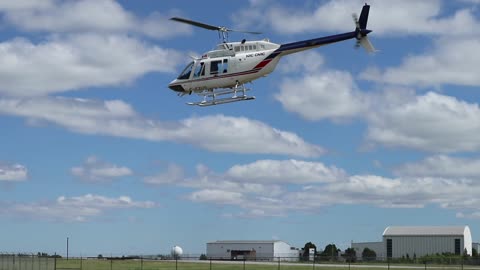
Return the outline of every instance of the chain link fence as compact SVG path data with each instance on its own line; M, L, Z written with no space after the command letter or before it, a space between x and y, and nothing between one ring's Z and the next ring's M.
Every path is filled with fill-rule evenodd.
M169 256L88 257L78 258L63 258L59 256L46 256L18 254L0 254L0 270L343 270L378 270L382 269L409 270L421 269L442 270L480 270L480 261L475 258L467 257L437 258L433 259L423 258L416 260L404 258L389 259L381 258L361 258L331 257L315 256L315 260L303 260L298 257L265 257L243 258L235 260L220 260L203 255L195 256L184 256L177 258Z

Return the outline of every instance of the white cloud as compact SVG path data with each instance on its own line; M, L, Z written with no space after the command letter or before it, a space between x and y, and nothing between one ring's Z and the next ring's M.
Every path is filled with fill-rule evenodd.
M89 156L81 167L73 167L70 172L75 176L81 179L86 181L97 182L109 181L121 177L128 176L133 174L132 170L126 167L122 166L118 166L101 160L94 156Z
M361 78L379 82L402 85L428 86L451 85L480 86L480 76L478 76L478 64L480 61L480 55L472 52L480 51L480 40L477 38L453 38L449 37L435 40L435 46L433 51L420 55L407 56L400 66L387 68L383 71L377 68L370 68L361 74Z
M468 158L452 157L444 155L434 155L426 158L418 162L410 162L402 165L395 169L395 173L400 176L421 177L433 177L456 178L461 178L480 179L480 159Z
M19 164L14 164L2 162L0 162L0 182L17 182L24 181L26 180L28 176L28 172L27 168L23 165Z
M246 181L256 183L268 183L277 184L286 183L299 184L318 183L338 181L346 177L346 173L341 169L334 166L326 167L323 163L315 162L311 162L291 159L289 160L259 160L253 163L241 165L236 165L227 170L225 174L226 177L236 179L239 181Z
M311 74L319 71L323 66L325 62L323 55L315 51L306 51L301 53L289 55L288 57L282 58L277 68L280 72L288 74L296 74L303 73Z
M1 214L21 218L36 219L59 222L84 222L96 218L103 217L114 210L130 209L137 208L152 208L156 206L155 202L147 201L135 201L127 196L122 196L114 198L90 194L76 197L70 197L60 196L54 201L45 201L29 203L3 203L3 206L0 210Z
M319 120L327 118L336 119L343 119L356 117L368 107L367 100L364 96L358 89L350 73L339 71L325 71L320 73L313 73L297 78L287 78L280 82L280 92L274 96L283 106L286 110L300 114L304 118L310 120ZM301 94L298 94L298 89L301 89Z
M480 148L480 139L477 135L480 131L480 109L478 105L465 102L452 97L430 92L421 96L417 96L411 100L400 105L387 106L369 116L369 124L367 136L367 140L374 143L379 143L389 146L398 146L417 149L432 152L443 153L468 151L466 152L478 151Z
M213 172L206 166L201 164L197 165L197 174L193 177L186 177L182 168L175 164L170 164L166 171L153 176L144 177L144 183L155 185L163 185L167 184L171 185L175 185L191 189L206 190L218 190L235 193L261 194L268 193L275 195L283 193L283 189L273 183L258 183L251 181L247 181L243 179L239 181L233 177L226 174L220 174Z
M233 204L237 205L241 204L244 200L242 193L222 190L208 189L203 189L203 190L192 192L188 197L191 201L204 203L204 202L220 204Z
M144 183L149 184L155 185L172 184L177 183L183 180L184 180L184 174L183 169L179 166L175 164L169 164L166 172L160 173L156 175L152 176L145 177L144 182Z
M118 100L102 101L104 102L79 99L43 97L44 98L10 99L0 99L0 114L12 115L24 117L32 122L56 124L69 130L85 134L97 134L157 141L167 141L191 144L215 152L255 153L264 154L279 154L306 157L313 157L321 155L324 151L321 147L307 143L301 138L297 134L276 129L262 122L242 117L232 117L220 115L187 118L176 122L164 122L145 118L134 111L130 105Z
M146 18L139 18L134 14L126 10L118 3L112 0L104 0L58 1L48 0L46 1L3 1L0 5L0 10L4 15L4 20L11 25L19 28L25 31L38 31L62 33L71 32L125 33L129 32L143 34L157 38L167 38L171 36L189 34L192 28L185 25L174 25L174 23L168 20L169 15L164 15L158 12L153 12Z
M279 83L281 91L274 97L289 111L297 114L310 121L327 119L338 121L355 118L365 121L367 125L367 131L365 137L365 145L374 146L378 144L390 147L403 147L437 153L470 152L478 151L480 147L480 138L474 134L480 134L480 111L479 104L462 101L454 97L431 92L420 95L409 89L388 86L382 91L361 91L357 86L350 73L343 71L327 71L320 74L307 74L301 77L285 78ZM302 95L298 95L298 89L302 89Z
M204 166L199 166L197 176L174 183L178 186L195 190L184 197L192 202L231 206L237 208L238 212L223 213L227 216L251 218L260 217L285 216L293 212L315 212L320 211L326 207L337 205L366 205L384 208L422 208L428 205L433 205L446 209L459 210L459 216L473 218L475 212L480 212L480 200L476 195L480 190L480 184L476 181L465 179L463 175L452 173L444 173L445 177L437 176L408 175L392 178L375 175L348 175L344 171L333 166L329 168L321 163L285 160L259 160L250 164L232 166L223 173L213 173ZM285 164L286 175L281 175L283 171L274 171ZM254 183L257 188L250 189L245 187ZM329 177L325 179L325 175L336 177L334 181ZM312 171L312 167L321 169Z
M16 1L1 1L0 4L0 11L16 11L32 9L44 9L51 8L53 4L53 0L45 0L41 1L35 0L18 0Z
M467 35L479 33L478 27L480 23L475 17L471 9L466 8L456 10L446 16L442 16L444 12L441 0L432 0L430 1L404 1L396 3L394 7L387 1L369 1L371 8L369 16L368 27L374 31L375 35L388 35L392 36L403 35L431 34L438 35ZM364 1L353 0L337 1L331 1L314 4L288 6L270 2L251 2L252 8L241 12L241 16L236 16L238 25L243 28L259 27L271 29L279 33L290 34L324 31L354 31L354 25L350 14L360 12ZM451 31L445 29L456 29Z
M19 38L0 43L0 94L12 96L37 96L89 87L108 86L126 84L149 72L173 72L175 68L175 63L179 63L182 56L175 51L148 45L130 37L119 35L80 34L52 38L44 43L34 44L27 40Z

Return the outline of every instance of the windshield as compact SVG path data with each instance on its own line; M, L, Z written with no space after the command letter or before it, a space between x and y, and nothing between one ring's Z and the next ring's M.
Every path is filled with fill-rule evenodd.
M177 79L189 79L192 69L194 62L190 62L182 72Z

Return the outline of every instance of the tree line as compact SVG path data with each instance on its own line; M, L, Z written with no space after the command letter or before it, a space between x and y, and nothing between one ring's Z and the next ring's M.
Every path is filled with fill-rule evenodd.
M377 260L377 253L373 250L368 248L364 248L361 254L357 254L356 250L352 248L348 248L342 253L340 249L337 248L335 244L330 244L326 245L323 251L318 251L316 245L311 242L305 244L300 255L300 261L312 261L310 249L314 248L314 261L337 261L342 260L348 262L355 262L360 259L365 262L373 261ZM480 264L480 256L478 252L475 248L472 248L472 256L468 255L466 250L460 255L456 255L452 253L440 253L417 257L416 253L410 254L406 254L400 258L389 258L388 261L394 263L400 263L441 264L473 264L477 265ZM379 259L385 259L383 258L378 258Z

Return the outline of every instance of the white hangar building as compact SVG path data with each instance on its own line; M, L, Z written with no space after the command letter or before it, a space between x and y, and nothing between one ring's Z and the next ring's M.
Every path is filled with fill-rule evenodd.
M279 259L289 261L297 261L299 258L299 250L285 242L276 240L268 240L264 241L216 241L207 243L207 257L212 259L235 260L277 260Z
M357 257L361 257L364 248L367 247L375 251L377 255L377 259L388 258L400 258L407 255L411 258L415 255L417 258L425 255L439 254L448 252L459 255L463 253L465 249L468 255L472 255L472 238L470 230L468 226L424 226L420 227L410 226L391 226L386 228L383 233L382 242L352 243L352 248L356 249Z

